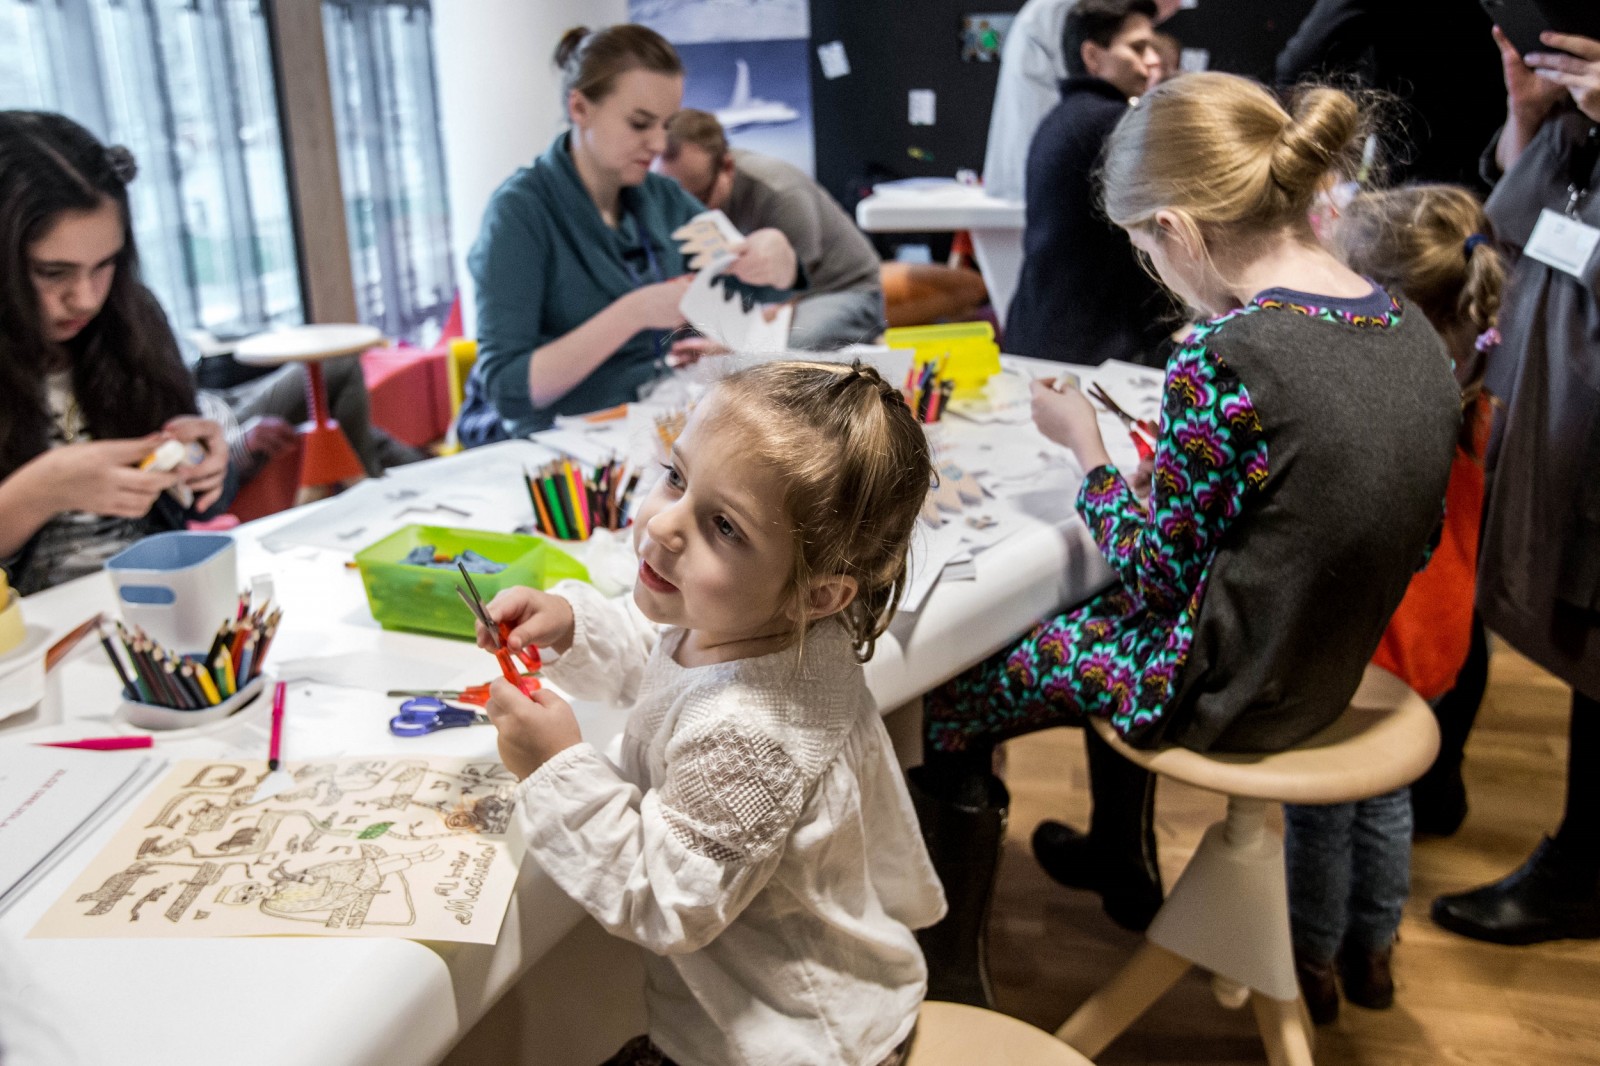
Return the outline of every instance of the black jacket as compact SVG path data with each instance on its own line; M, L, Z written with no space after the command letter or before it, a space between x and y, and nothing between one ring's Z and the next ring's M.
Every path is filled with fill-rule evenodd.
M1126 234L1103 216L1095 173L1106 141L1128 106L1127 98L1106 80L1074 77L1062 83L1062 101L1042 120L1029 150L1025 182L1024 264L1005 327L1005 351L1019 355L1095 366L1110 358L1157 365L1156 353L1175 322L1171 302L1138 261Z

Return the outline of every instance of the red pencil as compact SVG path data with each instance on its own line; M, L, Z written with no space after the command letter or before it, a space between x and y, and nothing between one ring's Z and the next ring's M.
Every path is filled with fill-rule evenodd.
M271 715L271 725L268 766L270 771L275 771L279 768L281 735L286 692L286 682L280 681L276 684Z

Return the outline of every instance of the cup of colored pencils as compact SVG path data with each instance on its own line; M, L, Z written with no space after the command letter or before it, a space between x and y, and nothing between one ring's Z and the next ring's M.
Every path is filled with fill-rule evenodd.
M221 623L209 648L202 652L184 653L167 648L150 638L141 628L116 622L117 641L102 633L100 642L122 681L126 698L133 702L172 710L201 711L217 707L239 694L259 678L281 620L281 608L272 607L269 601L252 610L249 593L242 594L237 615Z
M627 510L640 475L637 470L627 474L623 463L614 460L596 468L591 473L568 458L546 464L536 472L525 470L525 483L533 511L535 528L545 535L564 541L586 540L597 529L620 530L628 524Z
M941 375L942 361L931 360L918 365L914 364L907 376L904 391L908 404L919 422L932 423L940 420L951 397L954 387L954 380Z

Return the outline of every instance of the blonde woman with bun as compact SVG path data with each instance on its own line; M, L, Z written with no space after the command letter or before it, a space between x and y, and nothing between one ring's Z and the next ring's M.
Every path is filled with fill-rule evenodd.
M1108 141L1102 177L1105 209L1168 287L1203 317L1168 362L1150 497L1142 500L1106 453L1093 404L1074 387L1034 384L1034 420L1042 432L1071 451L1085 476L1076 504L1116 577L1109 589L1064 612L928 695L924 766L914 773L936 865L967 852L949 919L923 936L931 971L930 997L981 999L986 991L980 938L990 882L969 871L980 850L959 840L1004 820L1004 786L988 772L994 744L1036 729L1101 716L1134 745L1176 744L1203 751L1270 752L1292 746L1329 724L1346 708L1383 629L1437 532L1460 418L1460 393L1438 334L1416 307L1349 268L1317 242L1308 218L1314 198L1331 181L1352 170L1367 129L1358 103L1336 89L1308 89L1287 109L1264 87L1232 74L1196 73L1161 84L1125 114ZM1061 848L1046 834L1036 854L1046 866L1100 850ZM1098 872L1108 910L1123 871Z

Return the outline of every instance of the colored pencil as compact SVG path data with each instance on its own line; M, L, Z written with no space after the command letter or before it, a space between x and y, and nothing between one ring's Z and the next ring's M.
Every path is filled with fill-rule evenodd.
M191 672L209 705L215 706L221 703L224 697L211 676L209 669L191 664L186 664L184 668L185 676L191 676Z
M44 746L88 750L119 750L148 748L153 746L153 738L147 735L141 736L120 736L100 738L86 738L81 740L56 742L40 742L38 746Z

